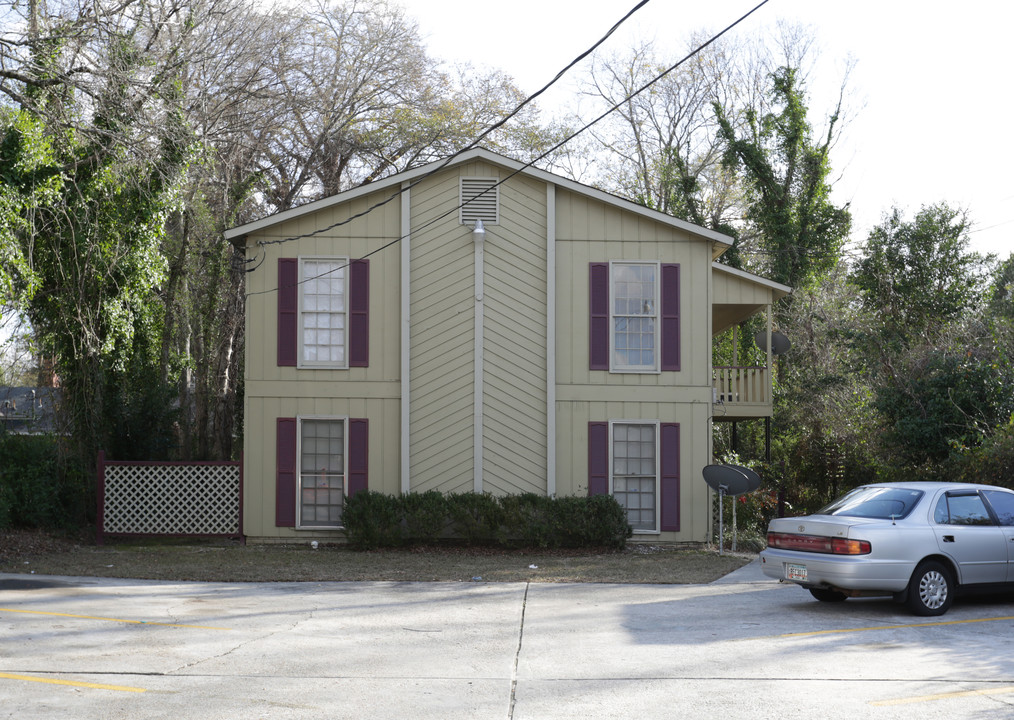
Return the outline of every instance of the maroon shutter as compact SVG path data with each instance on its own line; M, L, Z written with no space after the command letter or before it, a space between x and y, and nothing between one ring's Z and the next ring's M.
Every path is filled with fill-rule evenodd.
M609 370L609 339L610 335L609 318L609 263L590 263L590 325L589 329L590 345L590 370Z
M680 342L680 264L663 264L661 268L661 370L666 371L679 371L681 363Z
M297 366L298 282L298 260L294 258L279 258L278 263L277 320L277 366Z
M297 423L295 418L277 418L276 427L276 496L275 501L276 517L275 522L277 527L294 527L296 516L296 487L297 465L296 447L297 443Z
M369 363L369 260L365 259L352 260L349 267L349 367L368 367Z
M589 422L588 427L588 496L608 494L609 490L609 435L607 422Z
M358 491L368 489L368 419L349 418L349 444L347 496L351 497Z
M661 423L660 430L661 435L660 482L661 531L680 531L679 497L680 429L679 423Z

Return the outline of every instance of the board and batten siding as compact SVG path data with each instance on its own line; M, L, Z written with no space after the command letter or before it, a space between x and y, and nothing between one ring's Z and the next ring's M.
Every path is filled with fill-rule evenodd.
M711 463L708 439L710 428L708 404L702 403L663 403L647 401L594 401L559 402L557 422L558 450L558 496L588 496L589 466L589 423L623 420L679 424L679 532L661 532L656 536L665 540L684 542L706 542L710 531L709 492L701 473L702 468Z
M622 420L679 424L679 532L659 532L659 539L689 542L706 542L709 532L708 489L701 476L701 469L710 463L711 325L709 289L712 257L710 244L666 223L563 189L557 191L556 294L558 324L556 405L557 469L557 495L587 495L589 470L588 424ZM612 261L642 261L679 265L680 370L643 373L620 373L590 369L590 264Z
M684 388L711 386L709 300L708 291L711 269L710 244L681 230L583 196L561 191L558 195L557 229L557 302L559 333L557 348L558 384L584 387L621 386ZM592 262L643 261L680 265L680 371L656 373L615 373L589 369L589 267Z
M303 369L277 365L278 259L319 256L358 258L400 237L397 203L314 236L287 240L345 220L388 197L379 191L277 224L248 239L248 256L257 260L259 267L247 276L247 307L244 418L244 533L267 541L333 535L333 531L299 530L275 525L276 419L311 416L365 418L369 421L368 477L369 489L392 494L398 493L400 456L397 442L384 442L383 438L397 438L400 426L400 337L398 332L400 259L397 252L381 252L369 258L369 366L344 369Z

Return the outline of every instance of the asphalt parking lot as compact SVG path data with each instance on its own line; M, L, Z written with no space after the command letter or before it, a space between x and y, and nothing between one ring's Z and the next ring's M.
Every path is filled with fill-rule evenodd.
M711 585L646 585L430 583L301 583L245 584L178 583L0 574L0 718L174 718L393 718L432 719L757 718L1011 718L1014 712L1014 597L959 602L943 618L917 618L885 599L818 604L805 591L764 578L754 563Z

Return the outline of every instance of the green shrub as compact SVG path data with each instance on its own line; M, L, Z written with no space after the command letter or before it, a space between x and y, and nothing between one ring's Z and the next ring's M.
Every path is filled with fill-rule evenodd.
M412 542L430 544L437 542L446 533L449 523L449 509L447 501L443 494L435 490L431 490L423 493L409 493L401 498L407 536Z
M392 547L401 545L404 539L404 531L402 525L402 504L400 498L376 492L363 490L345 500L343 515L344 532L351 546L362 549L372 549L380 547Z
M462 539L468 544L492 544L503 540L502 531L504 516L503 508L494 496L488 494L470 493L458 493L447 496L451 528L454 535Z
M566 547L603 546L622 549L627 539L632 536L632 529L627 520L626 511L615 498L609 495L597 495L588 498L570 497L555 500L556 510L556 523L560 537L558 545Z
M498 497L487 494L465 493L446 495L433 491L396 497L370 491L362 491L346 501L343 516L344 532L351 546L362 549L397 546L408 543L431 544L444 539L463 541L468 544L540 548L575 547L601 547L622 548L632 533L623 508L612 496L550 498L530 493Z
M537 548L543 548L560 545L556 540L557 530L553 521L553 499L532 493L504 496L498 499L504 514L500 535L501 543Z
M0 529L10 527L56 529L68 529L82 525L88 519L90 507L94 507L94 499L89 497L88 488L92 486L91 477L81 468L61 461L56 439L48 436L27 436L0 434L0 457L4 458L0 466Z

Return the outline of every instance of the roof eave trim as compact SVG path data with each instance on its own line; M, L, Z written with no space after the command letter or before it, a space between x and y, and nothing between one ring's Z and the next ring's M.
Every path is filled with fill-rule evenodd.
M719 270L725 272L743 279L769 288L782 296L791 294L794 290L791 287L763 277L717 262L713 262L711 267L715 270Z
M515 172L522 172L540 180L656 220L700 237L725 246L722 251L731 246L733 239L728 236L643 206L631 201L497 154L483 148L475 148L453 157L446 167L450 167L478 159L503 166ZM400 194L402 184L416 179L432 171L442 160L395 174L384 179L294 208L267 216L259 220L226 230L223 235L228 241L243 235L250 235L272 226L373 193L395 187Z

